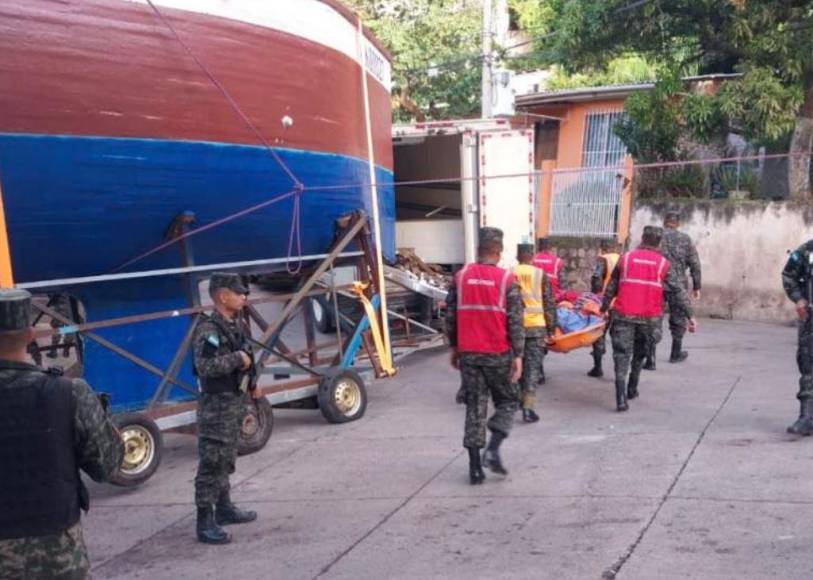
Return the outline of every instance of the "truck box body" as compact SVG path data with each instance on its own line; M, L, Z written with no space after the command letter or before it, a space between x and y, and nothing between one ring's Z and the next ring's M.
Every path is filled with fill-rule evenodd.
M529 129L512 129L505 120L451 121L394 128L393 137L396 190L396 246L412 248L426 262L453 267L475 261L478 228L484 226L498 227L504 231L504 251L502 265L507 267L515 264L516 244L533 242L536 217L536 184L533 154L533 131Z

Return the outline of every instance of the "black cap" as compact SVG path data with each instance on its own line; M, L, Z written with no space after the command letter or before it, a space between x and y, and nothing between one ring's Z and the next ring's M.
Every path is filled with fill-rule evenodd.
M534 253L535 249L534 244L530 243L521 243L517 245L517 250L518 254L525 253Z
M211 275L209 283L209 292L212 296L218 289L227 289L239 294L248 294L249 290L244 283L240 275L233 273L216 272Z
M31 295L28 291L20 289L0 289L0 332L6 332L23 330L31 326Z

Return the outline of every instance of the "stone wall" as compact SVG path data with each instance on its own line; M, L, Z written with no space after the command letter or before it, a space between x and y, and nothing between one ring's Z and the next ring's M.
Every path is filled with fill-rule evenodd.
M552 245L557 255L565 260L565 265L562 277L561 287L576 290L590 290L590 279L599 250L600 239L594 238L566 238L550 237Z
M789 252L813 237L813 204L793 202L644 202L635 204L631 221L631 240L637 244L644 226L661 224L666 211L679 210L683 219L682 229L695 241L701 259L703 279L703 296L696 306L698 315L734 319L789 322L794 319L794 311L782 288L781 273Z

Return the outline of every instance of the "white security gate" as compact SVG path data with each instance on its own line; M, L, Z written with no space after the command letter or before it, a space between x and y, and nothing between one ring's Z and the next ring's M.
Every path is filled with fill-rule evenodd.
M615 168L605 168L595 169L589 168L554 170L551 188L550 231L550 236L575 237L615 237L618 232L618 227L624 183L624 169L620 166Z

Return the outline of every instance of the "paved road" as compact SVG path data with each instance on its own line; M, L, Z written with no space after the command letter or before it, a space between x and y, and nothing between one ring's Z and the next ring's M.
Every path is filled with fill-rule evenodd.
M342 426L327 425L317 411L278 411L274 436L265 451L239 460L233 497L261 513L257 523L234 528L232 545L210 548L194 541L193 484L196 442L189 436L167 436L165 461L152 481L135 490L92 486L93 506L84 523L96 578L273 578L373 578L506 578L597 579L618 569L618 579L813 579L813 439L795 441L783 431L797 412L793 348L795 331L790 327L702 320L701 334L687 340L692 358L678 367L664 362L665 344L657 372L644 375L640 397L627 414L615 414L611 380L585 377L590 361L587 350L548 358L548 384L540 391L541 424L519 425L504 446L509 475L505 481L491 476L482 487L467 485L467 459L461 447L463 409L452 402L459 381L442 352L418 354L405 364L398 378L372 385L369 410L364 420Z

